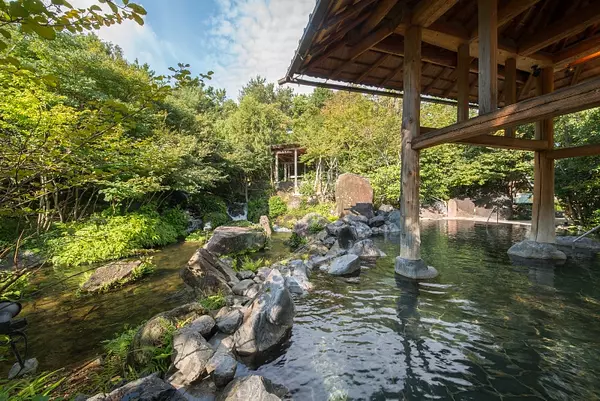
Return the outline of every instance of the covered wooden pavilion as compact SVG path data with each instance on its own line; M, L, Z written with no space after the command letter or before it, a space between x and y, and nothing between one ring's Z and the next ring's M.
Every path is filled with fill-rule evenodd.
M300 163L299 157L306 153L306 149L300 145L295 143L289 143L287 144L282 144L272 145L270 149L274 157L273 181L276 187L278 187L280 182L280 165L282 166L283 172L283 181L288 182L293 178L294 191L295 195L299 193L298 181L299 175L299 165L301 164L305 172L307 166L303 163Z
M553 139L553 117L600 106L600 0L318 0L287 73L280 83L291 82L403 98L402 137L401 252L396 264L397 271L419 278L433 274L425 270L420 254L419 209L419 150L445 143L458 143L535 151L534 199L531 241L543 244L555 244L554 203L554 159L600 154L600 144L556 150ZM455 104L457 108L457 123L441 129L420 127L420 101ZM515 137L515 126L536 122L535 140ZM470 107L479 108L478 117L469 118ZM503 129L502 135L494 134Z

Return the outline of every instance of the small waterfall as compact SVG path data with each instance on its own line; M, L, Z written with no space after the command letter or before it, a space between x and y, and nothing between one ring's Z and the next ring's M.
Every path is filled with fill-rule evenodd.
M247 220L248 211L248 207L247 203L233 203L227 206L227 213L230 218L235 221Z

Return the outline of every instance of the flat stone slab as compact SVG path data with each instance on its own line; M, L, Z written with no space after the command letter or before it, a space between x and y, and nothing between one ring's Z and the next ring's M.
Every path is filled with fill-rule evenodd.
M508 250L508 255L526 259L556 260L566 260L567 257L565 253L559 250L555 244L535 242L530 240L526 240L515 244Z
M81 286L81 290L87 292L94 292L101 291L129 279L137 268L142 264L142 260L136 260L132 261L116 261L103 266L96 269L86 282Z
M266 235L262 229L257 229L250 227L236 227L222 226L215 229L211 238L205 247L209 251L217 255L230 254L234 254L249 251L256 251L264 248L266 241Z
M400 275L406 277L414 279L430 279L435 277L438 275L438 271L434 268L428 265L421 259L417 260L413 260L407 259L400 257L396 257L395 262L395 272Z

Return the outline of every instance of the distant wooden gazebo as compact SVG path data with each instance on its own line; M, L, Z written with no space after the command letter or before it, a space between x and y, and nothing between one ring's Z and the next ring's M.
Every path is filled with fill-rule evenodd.
M279 166L281 165L283 169L283 181L287 182L293 179L294 187L294 193L299 194L298 182L299 174L299 157L305 153L307 150L298 144L291 143L289 144L280 144L271 146L271 151L274 157L274 161L273 178L276 188L280 182L280 171ZM306 166L303 164L304 171Z
M289 82L403 98L402 136L401 251L396 263L396 271L417 278L428 277L433 273L421 262L419 220L419 150L445 143L456 143L535 151L534 199L531 241L555 244L554 201L554 159L600 154L600 144L570 148L554 149L552 117L600 106L600 0L319 0L286 75L279 83ZM421 100L457 105L457 123L441 129L421 128L419 112ZM536 122L535 140L515 137L516 125ZM469 118L469 107L478 107L479 117ZM406 271L406 266L414 267L414 274ZM504 130L503 135L491 135L499 130Z

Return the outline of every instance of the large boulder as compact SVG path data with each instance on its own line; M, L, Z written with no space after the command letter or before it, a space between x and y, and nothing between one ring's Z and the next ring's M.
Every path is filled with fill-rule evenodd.
M327 225L326 226L326 231L327 231L329 235L335 236L337 237L338 236L340 231L345 227L347 227L347 224L341 219L339 219Z
M214 353L213 349L200 332L192 325L188 325L176 331L173 336L173 352L172 359L174 368L177 369L178 382L184 385L191 384L203 376L206 371L206 366Z
M132 279L136 270L144 263L140 260L135 260L131 261L119 261L113 262L98 268L93 273L81 287L81 290L85 292L99 292L124 282Z
M252 375L253 376L240 377L229 383L217 399L217 401L281 401L280 397L276 395L276 390L270 381L260 376Z
M294 232L299 236L305 237L311 234L315 234L325 228L329 222L326 218L321 215L317 213L307 213L302 219L298 220L294 226Z
M341 217L349 213L350 209L360 203L373 204L373 190L368 180L356 174L347 173L339 176L337 181L335 190L336 208L337 215Z
M263 230L250 227L234 227L222 226L215 229L211 238L204 248L217 255L242 253L248 251L256 251L264 248L266 241L266 235Z
M515 244L507 251L509 255L527 259L533 259L552 260L563 261L567 259L566 254L558 249L555 244L535 242L537 241L526 240Z
M239 281L234 270L225 263L215 257L212 253L205 249L199 248L189 261L187 266L181 272L181 277L184 283L193 290L197 296L204 297L219 293L230 294L231 292L230 283L236 285Z
M98 394L88 399L88 401L120 401L125 400L148 401L185 401L184 397L178 393L176 389L171 385L160 379L158 373L156 373L131 382L107 394Z
M224 307L219 310L216 316L216 324L220 332L227 334L233 334L239 327L243 321L243 316L242 312L238 309L228 307Z
M353 231L353 235L356 240L360 240L365 239L370 237L374 234L373 233L371 229L367 224L360 222L355 222L350 226Z
M387 255L377 247L371 239L363 239L363 240L356 242L351 248L348 252L348 254L353 254L358 256L362 258L369 258L384 257Z
M353 254L347 254L333 259L326 269L329 274L336 276L347 276L354 275L360 272L361 267L359 257Z
M131 344L128 357L129 363L135 367L147 367L153 357L152 348L162 346L169 331L171 326L175 326L178 322L185 321L193 321L204 315L208 314L208 310L198 303L190 303L178 307L166 312L161 313L153 317L140 328L135 335Z
M292 297L289 291L285 286L285 280L278 270L272 269L266 280L262 290L245 312L244 322L234 334L235 347L238 354L244 356L258 356L278 345L283 341L291 328L296 311Z

